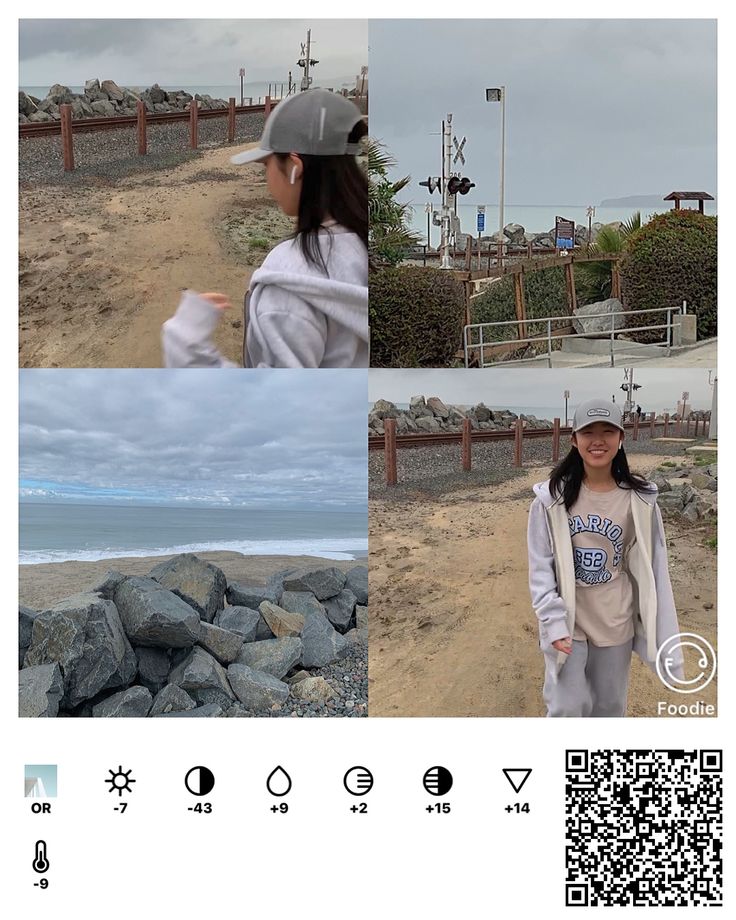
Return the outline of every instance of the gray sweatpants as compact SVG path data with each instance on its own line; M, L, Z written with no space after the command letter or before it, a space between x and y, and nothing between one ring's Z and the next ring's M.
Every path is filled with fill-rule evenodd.
M543 694L548 717L621 717L626 715L628 687L633 643L633 639L622 645L607 647L598 647L586 641L573 641L573 649L557 674L557 651L545 652L545 676Z

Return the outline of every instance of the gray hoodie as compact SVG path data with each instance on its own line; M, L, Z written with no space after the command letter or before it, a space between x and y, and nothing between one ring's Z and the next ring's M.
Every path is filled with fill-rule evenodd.
M368 272L367 251L359 237L342 227L334 226L320 231L319 242L328 274L306 261L297 240L288 239L273 249L252 276L245 309L244 367L369 367ZM211 336L220 319L221 311L193 292L185 291L176 314L161 327L165 367L233 367L211 343Z
M554 641L573 635L575 620L575 580L572 543L569 531L568 515L561 497L553 499L547 481L534 485L535 498L530 508L528 527L529 582L532 604L539 621L540 645L543 651L550 651ZM636 539L628 552L627 567L633 583L636 603L634 649L644 662L655 670L657 651L665 641L680 633L669 575L665 535L660 511L656 501L657 487L649 482L649 493L631 492L631 507ZM683 671L682 653L679 649L675 654L676 660L671 669L672 674L682 679ZM558 668L563 666L568 657L561 651L558 655Z

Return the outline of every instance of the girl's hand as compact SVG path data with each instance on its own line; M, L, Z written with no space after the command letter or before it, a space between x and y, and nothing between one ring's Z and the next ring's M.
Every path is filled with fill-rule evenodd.
M568 655L571 654L572 648L572 641L570 637L566 637L562 639L557 640L552 643L553 648Z
M226 295L215 292L209 292L207 293L201 293L199 296L209 301L214 306L219 309L224 310L231 309L232 305Z

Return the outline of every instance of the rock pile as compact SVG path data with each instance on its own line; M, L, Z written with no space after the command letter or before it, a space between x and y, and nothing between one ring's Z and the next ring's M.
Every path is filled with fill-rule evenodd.
M663 517L680 518L694 523L704 518L714 518L717 514L717 494L718 488L717 463L706 466L690 466L682 465L664 470L660 467L651 479L659 488L658 503Z
M525 427L543 429L552 428L552 422L546 419L538 419L532 415L518 415L506 409L498 410L489 409L482 402L470 408L466 408L445 404L437 397L426 398L422 395L412 397L408 410L399 409L392 402L381 399L375 402L368 416L369 435L384 435L383 421L387 418L396 418L397 434L454 432L461 431L464 419L469 419L473 430L500 430L512 428L520 417Z
M137 101L143 101L149 114L188 111L193 98L197 100L200 109L216 109L227 108L228 102L222 99L214 99L207 94L193 96L184 90L166 91L156 84L142 91L118 86L113 80L86 80L84 92L80 94L72 93L68 87L58 84L52 86L43 101L20 90L19 95L19 123L56 121L60 119L59 105L72 104L72 119L137 115Z
M368 572L365 566L354 566L346 574L335 568L281 571L261 587L228 582L222 570L190 553L159 564L146 577L126 576L111 570L102 583L40 612L19 608L19 715L26 717L84 716L103 717L196 717L270 714L295 700L323 704L339 695L317 671L367 645Z

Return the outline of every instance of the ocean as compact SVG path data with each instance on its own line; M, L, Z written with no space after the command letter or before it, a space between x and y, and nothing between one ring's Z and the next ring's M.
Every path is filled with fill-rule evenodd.
M368 554L367 511L278 510L142 507L61 504L21 503L19 507L19 565L69 561L90 561L128 556L159 556L179 553L229 550L249 555L313 555L329 559L351 560Z

